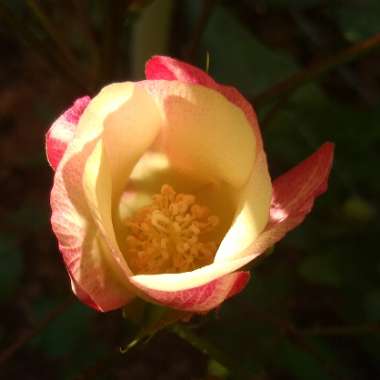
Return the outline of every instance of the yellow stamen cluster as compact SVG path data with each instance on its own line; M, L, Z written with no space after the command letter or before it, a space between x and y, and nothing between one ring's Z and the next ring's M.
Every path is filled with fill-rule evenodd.
M129 265L134 274L176 273L190 271L212 262L217 248L216 242L207 240L207 234L213 231L219 222L218 218L210 214L209 208L196 204L195 195L176 193L170 185L163 185L159 194L154 195L152 204L139 210L126 222L129 232L127 239L127 250L126 254Z

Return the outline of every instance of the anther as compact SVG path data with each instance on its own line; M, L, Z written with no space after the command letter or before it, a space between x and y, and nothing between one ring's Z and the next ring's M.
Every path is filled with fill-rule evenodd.
M127 249L126 256L131 269L136 274L173 273L190 271L212 262L217 248L216 242L208 240L206 235L217 227L219 220L216 216L210 214L209 209L196 203L196 197L191 194L177 194L171 186L164 184L159 194L155 194L152 198L152 204L139 210L126 222L129 232L126 242Z

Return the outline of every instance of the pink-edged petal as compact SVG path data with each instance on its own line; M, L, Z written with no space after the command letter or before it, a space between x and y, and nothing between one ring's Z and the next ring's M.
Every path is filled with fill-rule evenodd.
M332 166L334 149L334 144L327 142L320 147L315 153L281 176L276 179L273 183L273 193L270 211L270 219L266 228L258 237L249 249L251 253L256 252L263 252L278 241L289 231L293 229L300 224L311 210L317 197L326 191L330 172Z
M217 91L207 87L175 81L156 80L152 81L144 81L144 86L155 100L163 116L163 123L159 139L160 143L158 147L169 159L171 165L176 169L205 183L227 183L236 189L241 188L247 181L253 168L257 153L255 135L249 122L240 108L231 103Z
M177 80L184 83L193 84L198 84L215 89L217 83L206 73L202 70L187 63L165 56L154 56L147 61L145 70L146 78L149 80Z
M102 311L107 311L119 308L127 303L135 296L128 279L127 266L116 245L112 246L113 241L109 236L105 236L106 229L99 228L99 224L94 215L83 188L84 173L91 157L97 152L98 143L104 131L104 126L110 115L124 105L130 98L133 91L134 85L130 83L112 85L104 88L98 96L93 99L84 112L79 122L73 139L67 148L54 176L54 183L51 195L52 217L52 226L58 240L59 247L71 279L73 289L80 299L91 306Z
M151 300L159 304L176 309L192 312L206 312L217 307L224 301L240 292L245 287L249 280L250 276L250 272L234 272L215 279L203 285L179 291L163 291L152 289L136 284L145 295Z
M72 139L78 122L83 112L90 101L90 97L86 96L76 100L73 105L60 116L51 126L46 135L45 147L48 161L53 170L55 171L69 143Z
M272 195L272 185L270 175L269 175L265 153L261 151L257 158L249 180L241 192L238 204L238 210L232 225L223 239L217 251L214 262L222 262L228 260L233 260L251 255L250 247L267 225L269 217L269 212Z
M97 311L102 311L99 307L93 300L79 285L71 276L69 271L68 273L71 281L71 287L73 292L77 297L80 301Z
M256 138L257 150L262 149L262 140L256 114L249 102L242 96L238 90L233 87L222 85L218 83L205 72L202 70L187 63L165 56L153 56L146 64L145 74L148 80L177 80L184 83L191 84L198 84L215 90L219 92L224 96L232 103L243 110L255 133Z
M196 302L198 311L210 309L217 306L218 302L222 302L230 294L225 288L229 283L234 290L237 287L232 287L232 283L226 282L219 282L220 279L232 279L234 274L245 265L254 259L254 255L234 260L228 260L211 264L189 272L148 275L134 275L129 279L140 291L138 294L143 298L158 303L164 304L173 307L184 310L190 310ZM192 296L200 295L198 296L206 297L204 291L208 290L207 297L211 297L213 289L217 284L221 293L215 293L218 297L210 298L206 303L206 298L202 298L202 305L197 304L201 302L196 298L189 305L185 301ZM198 290L203 290L199 294ZM224 284L223 288L219 287ZM215 301L210 301L215 298ZM223 293L221 289L224 289Z
M102 311L112 310L121 307L134 297L129 293L126 285L119 280L107 256L104 252L105 248L102 237L91 217L90 211L86 205L83 193L79 189L81 185L81 175L83 171L87 156L92 151L87 149L78 155L74 155L71 159L59 166L56 172L51 196L52 216L51 220L54 233L57 237L60 251L71 279L73 291L83 302L96 309Z

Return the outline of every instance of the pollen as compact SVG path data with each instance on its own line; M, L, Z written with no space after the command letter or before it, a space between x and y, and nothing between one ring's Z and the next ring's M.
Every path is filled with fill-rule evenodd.
M152 204L142 208L126 221L129 233L126 242L126 257L132 272L139 274L177 273L190 271L211 263L214 258L218 244L209 237L219 224L219 220L216 216L212 215L207 207L197 204L195 195L189 194L177 193L170 185L164 184L161 189L160 193L153 195Z

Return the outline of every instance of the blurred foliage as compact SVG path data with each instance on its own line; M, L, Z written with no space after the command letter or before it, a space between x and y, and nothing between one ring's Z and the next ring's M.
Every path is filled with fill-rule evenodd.
M4 237L0 237L0 302L2 303L7 300L18 286L21 279L22 272L23 268L23 258L22 254L20 250L14 242L8 240Z
M244 292L203 318L194 318L189 328L217 347L244 371L252 373L252 380L283 379L376 379L380 377L379 347L380 343L380 258L378 254L380 184L377 165L380 161L380 54L376 51L348 65L337 67L325 76L299 88L276 104L270 103L257 109L262 128L271 171L274 178L307 156L327 139L336 143L336 158L328 192L318 200L311 216L274 248L273 253L253 266L251 283ZM136 26L150 10L149 1L80 1L56 2L0 0L1 95L0 156L3 164L0 173L2 203L0 209L0 303L2 319L0 331L1 353L52 312L71 291L48 221L48 202L51 172L42 158L43 136L51 120L78 96L96 93L105 82L130 79L133 73ZM250 99L312 63L335 54L339 49L380 32L380 8L378 0L265 0L219 1L181 0L173 6L166 51L151 51L188 59L204 69L207 53L210 58L209 72L220 82L235 86ZM118 348L127 345L136 335L136 324L121 320L120 313L98 314L75 301L25 346L6 361L1 369L3 378L54 379L94 378L103 379L237 379L234 370L198 351L169 332L161 332L135 346L124 356L118 354ZM313 328L367 325L375 327L368 334L309 334ZM205 4L211 5L209 13L205 12ZM206 14L207 22L198 21Z
M380 32L380 27L379 23L380 15L380 3L376 0L365 0L363 1L357 1L341 2L335 7L334 12L339 27L346 38L350 41L357 41Z

